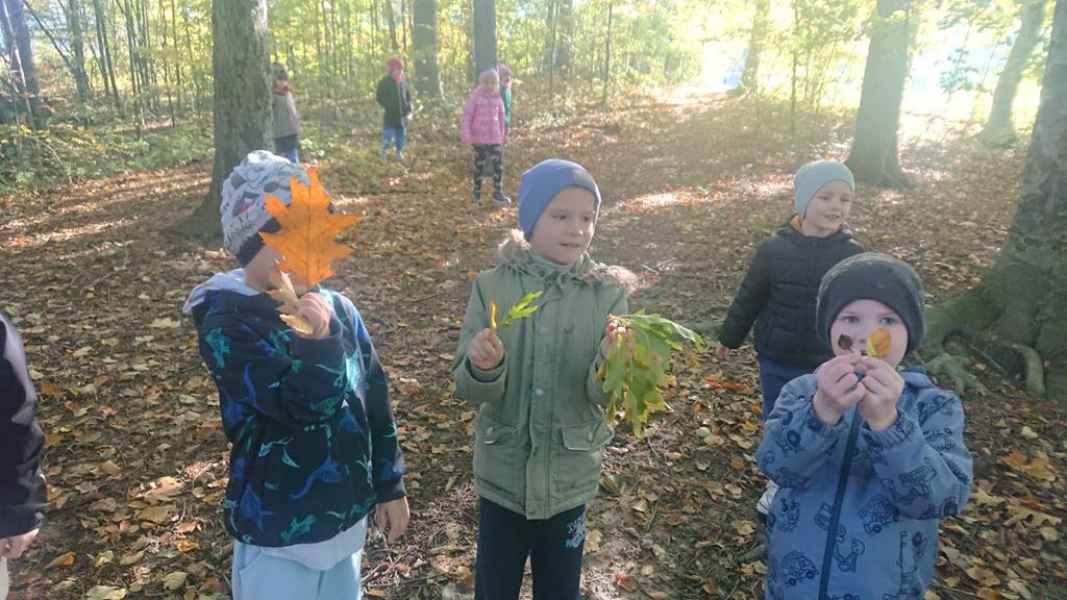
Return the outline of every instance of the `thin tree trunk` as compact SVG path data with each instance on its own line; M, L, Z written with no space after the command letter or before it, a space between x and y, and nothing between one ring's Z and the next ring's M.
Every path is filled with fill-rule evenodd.
M603 107L607 107L609 98L611 78L612 37L613 31L613 12L614 2L609 0L605 42L604 58L602 78L603 82L601 103Z
M195 64L192 44L191 27L188 11L188 9L183 9L183 22L185 34L185 44L187 51L188 62L192 71ZM193 88L192 104L191 108L194 114L198 113L202 105L201 96L200 77L193 71L190 76Z
M860 105L857 115L854 140L847 163L857 180L880 186L902 187L910 185L900 166L897 144L897 137L904 86L908 71L910 36L910 0L879 0L872 23L871 42L867 58Z
M574 29L574 0L558 0L558 12L559 33L554 65L565 78L569 77L573 51Z
M1040 41L1040 35L1044 16L1045 0L1032 0L1023 5L1021 12L1021 23L1007 61L1000 75L994 94L992 107L988 121L979 136L985 143L992 145L1008 145L1014 143L1016 136L1014 125L1012 121L1012 108L1016 92L1026 66L1029 62L1034 49Z
M546 34L542 64L542 68L550 73L555 70L556 60L557 44L558 4L559 0L548 0L548 12L546 22Z
M171 24L171 34L173 53L174 76L176 89L177 105L177 111L180 112L184 104L183 92L182 67L180 56L178 49L178 33L176 0L170 0Z
M66 13L66 17L71 36L71 45L74 57L75 77L79 101L84 104L88 102L92 93L85 65L84 38L80 0L68 0Z
M19 53L19 49L15 39L14 29L11 23L7 5L4 0L0 0L0 31L2 31L5 44L5 50L7 54L13 78L14 96L16 100L15 121L18 122L18 108L20 104L26 115L28 120L32 125L34 114L29 95L26 91L26 83ZM16 136L20 130L16 127ZM21 146L17 143L16 148ZM21 98L21 103L17 101Z
M770 0L755 0L755 12L749 41L744 70L741 79L742 86L746 90L758 93L758 73L761 55L768 28L769 18Z
M393 52L397 52L399 49L399 45L397 35L397 30L395 13L395 9L393 5L393 0L384 0L385 12L389 34L389 41Z
M94 10L99 44L104 67L104 76L110 86L114 103L121 116L124 112L122 100L117 86L108 35L107 30L107 23L103 9L101 4L101 0L93 0Z
M7 19L11 37L9 38L12 48L16 48L17 52L10 53L13 69L16 64L21 78L22 93L26 95L29 114L29 123L34 128L44 128L47 121L40 93L30 34L25 20L24 5L22 0L5 0L7 5Z
M142 131L145 125L145 113L143 103L145 99L145 91L142 87L139 75L139 63L137 47L137 38L135 30L134 16L131 9L130 0L124 0L124 7L123 11L127 40L127 44L130 63L130 77L134 99L135 117L138 139L142 135Z
M440 97L442 92L438 62L437 31L437 0L415 0L413 8L414 26L412 34L413 42L415 69L415 85L420 97L428 99Z

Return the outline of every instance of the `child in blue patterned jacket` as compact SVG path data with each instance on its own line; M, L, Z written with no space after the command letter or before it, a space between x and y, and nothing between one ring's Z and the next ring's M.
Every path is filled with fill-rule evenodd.
M224 181L221 206L224 244L244 268L217 274L191 292L184 311L193 315L199 333L199 350L219 389L223 426L232 446L224 514L227 531L235 538L232 572L234 600L309 599L358 599L360 595L360 564L368 514L375 510L377 523L393 540L405 531L409 516L403 481L403 461L388 395L388 383L362 317L347 297L320 287L305 293L299 281L293 281L301 295L295 311L312 326L312 332L304 335L281 322L277 303L268 293L279 256L264 244L259 232L278 232L279 225L264 208L264 195L271 194L288 204L291 200L290 182L295 178L308 185L307 173L289 161L263 150L250 153Z
M921 344L925 331L920 280L909 265L883 254L865 253L844 260L825 274L819 289L816 319L816 332L833 350L836 357L822 364L815 373L792 380L783 389L765 425L765 435L756 457L762 470L781 486L768 515L769 557L765 597L771 599L855 600L876 598L920 600L934 575L940 519L959 513L971 494L972 460L963 440L964 416L960 398L937 387L922 371L898 368L904 358ZM878 328L890 333L889 349L879 358L859 352Z

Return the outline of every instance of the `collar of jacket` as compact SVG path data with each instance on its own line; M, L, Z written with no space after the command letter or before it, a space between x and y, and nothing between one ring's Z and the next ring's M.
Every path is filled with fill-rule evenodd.
M512 229L497 248L497 264L502 267L512 269L522 274L544 280L546 290L555 286L562 286L569 282L586 285L606 284L623 289L628 295L640 287L637 276L624 267L603 264L595 261L585 252L573 265L561 265L550 261L534 253L521 230Z
M847 226L843 226L836 232L827 237L822 238L804 235L799 229L799 222L794 226L794 219L796 219L796 214L792 218L779 228L778 234L799 246L816 248L836 245L850 240L853 236Z

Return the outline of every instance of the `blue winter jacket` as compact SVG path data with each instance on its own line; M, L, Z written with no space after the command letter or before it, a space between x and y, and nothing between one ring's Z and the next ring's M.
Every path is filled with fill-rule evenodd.
M787 383L766 423L764 438L756 456L761 469L781 486L768 516L769 558L765 598L777 600L807 599L830 600L920 600L933 577L938 550L938 520L959 513L970 495L973 462L963 440L964 416L959 397L936 387L923 372L903 371L905 386L898 404L898 421L883 432L872 431L854 409L833 426L824 425L813 411L812 400L816 392L816 376L806 375Z
M298 337L278 318L277 303L265 294L250 295L226 289L212 289L191 298L191 310L198 328L200 352L218 387L224 428L231 445L229 481L224 502L225 524L231 536L247 544L275 547L326 541L359 522L376 504L404 496L403 461L388 395L388 383L361 316L346 297L324 289L316 290L331 303L335 316L328 337L315 340Z

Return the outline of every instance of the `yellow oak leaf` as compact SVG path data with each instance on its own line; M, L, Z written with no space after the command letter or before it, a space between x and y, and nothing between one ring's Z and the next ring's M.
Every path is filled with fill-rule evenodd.
M307 173L311 182L310 186L303 186L298 179L292 178L290 185L292 201L288 207L276 196L266 195L265 205L269 213L277 220L281 227L278 233L260 232L265 244L277 252L282 258L278 266L281 271L291 273L299 283L311 287L334 274L331 263L350 254L352 249L335 241L338 235L360 220L359 215L330 212L330 198L321 185L315 168L309 166Z
M887 329L882 328L878 328L868 337L866 345L866 354L871 357L880 358L886 356L889 352L891 348L891 336Z

